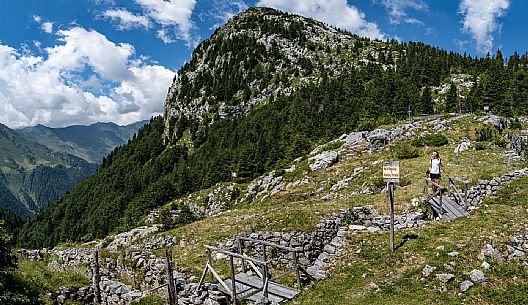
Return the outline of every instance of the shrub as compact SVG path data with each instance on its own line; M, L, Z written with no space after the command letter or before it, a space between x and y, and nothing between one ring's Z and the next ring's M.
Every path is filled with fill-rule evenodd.
M491 141L498 137L499 136L498 133L497 129L491 126L486 125L477 130L477 141Z
M440 134L428 134L423 137L419 138L415 138L412 142L412 145L416 147L421 147L428 146L437 147L442 146L448 144L448 140L444 135Z
M437 147L442 146L448 144L448 139L442 134L429 134L423 137L424 143L428 146L432 146Z
M476 142L475 144L475 148L477 151L484 150L486 149L486 145L487 146L485 142Z
M169 205L170 206L165 206L161 208L160 208L159 212L160 222L161 222L163 231L167 231L173 229L174 227L174 221L171 216L171 206Z
M423 142L423 138L419 137L414 139L411 142L412 145L416 147L424 147L425 145L424 140Z
M132 302L131 305L161 305L165 304L165 299L159 295L155 294L153 295L145 296L139 300Z
M498 131L498 130L493 127L485 125L477 131L477 141L484 142L489 142L499 147L504 148L506 147L507 143L505 139L501 137Z
M495 137L497 138L494 138L492 143L497 146L502 148L506 148L507 144L507 142L504 138L500 137Z
M367 119L359 122L357 128L358 131L370 131L374 130L375 126L375 122L371 119Z
M519 119L517 118L513 119L512 118L509 122L509 128L512 129L522 129L522 125Z
M409 159L418 157L420 154L419 150L415 147L411 145L408 143L401 143L401 145L396 146L392 148L392 151L394 158L400 160L405 159Z

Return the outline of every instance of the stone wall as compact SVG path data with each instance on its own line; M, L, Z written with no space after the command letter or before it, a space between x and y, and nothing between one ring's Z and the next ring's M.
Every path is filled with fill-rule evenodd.
M468 199L469 209L473 209L476 205L480 204L485 197L489 195L495 195L500 188L508 184L512 181L521 177L528 175L528 168L523 168L525 169L516 170L505 174L499 177L496 177L490 180L480 180L478 184L471 187L468 191Z

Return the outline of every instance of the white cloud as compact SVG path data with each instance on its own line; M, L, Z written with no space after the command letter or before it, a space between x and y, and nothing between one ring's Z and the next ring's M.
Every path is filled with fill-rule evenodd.
M126 30L134 28L139 28L143 27L148 29L150 26L150 22L148 17L140 15L136 15L125 9L115 9L111 10L108 10L103 13L103 17L109 18L117 23L120 30Z
M133 0L145 10L146 15L164 28L173 28L176 35L175 38L183 40L189 43L193 43L193 39L191 35L191 30L194 26L192 19L191 20L192 13L196 4L196 0Z
M354 6L348 4L346 0L300 0L296 1L292 0L260 0L256 6L266 6L316 19L337 27L348 30L353 33L371 38L377 38L384 39L385 35L380 30L376 23L367 21L364 13L360 11Z
M53 22L44 22L43 24L42 22L41 28L43 31L49 34L52 34L53 32Z
M0 121L11 127L19 127L40 124L51 126L64 126L72 124L87 124L99 121L110 121L125 124L144 119L162 112L164 99L175 73L161 66L146 61L145 57L134 58L135 49L129 44L115 44L98 32L76 27L71 29L58 31L60 44L44 50L46 56L37 56L25 53L8 46L0 44Z
M41 17L37 15L33 15L33 20L38 23L40 23L42 19L41 18Z
M166 28L163 28L157 31L157 37L161 39L165 44L169 44L175 42L175 41L168 32Z
M407 11L408 9L412 9L418 11L424 11L428 10L428 5L422 0L381 0L382 5L386 8L389 14L390 18L390 22L393 24L400 24L402 21L406 23L418 25L423 25L423 22L413 17L409 17Z
M245 10L249 7L244 1L216 0L211 3L206 12L200 14L200 18L202 21L208 19L212 19L218 21L210 27L210 30L215 29L223 25L231 18L235 15Z
M490 0L486 1L474 0L461 0L459 8L459 13L463 15L463 30L465 33L469 33L476 42L476 47L479 52L486 53L491 51L494 41L492 34L501 27L497 21L498 17L503 17L509 7L509 0Z

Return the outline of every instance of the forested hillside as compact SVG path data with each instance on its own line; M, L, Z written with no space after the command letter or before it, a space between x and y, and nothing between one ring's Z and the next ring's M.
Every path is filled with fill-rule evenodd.
M105 236L110 232L135 226L142 221L148 211L173 199L221 181L227 181L232 170L238 171L242 179L257 176L273 169L280 169L290 161L304 154L317 145L354 130L369 130L381 124L393 123L406 117L409 107L413 114L453 111L479 112L485 104L496 113L507 116L528 114L528 56L515 54L505 62L500 52L485 58L476 58L446 51L419 43L405 43L373 41L334 29L315 21L269 9L253 8L236 16L210 38L198 46L190 61L181 69L170 89L163 118L154 118L128 144L116 149L104 159L100 169L66 196L32 218L23 228L20 238L23 245L33 247L52 246L62 241L88 240ZM452 74L463 74L471 77L476 85L467 90L452 82ZM447 85L449 89L445 94L436 87ZM457 99L460 93L466 94L465 100Z
M40 125L20 129L16 131L27 138L45 146L54 151L65 153L76 156L92 163L100 164L103 158L107 155L116 147L125 144L147 121L141 121L125 126L120 126L113 123L97 123L87 126L78 125L61 128L52 128Z
M76 157L52 151L41 145L33 142L21 136L14 131L0 124L0 208L13 212L23 217L29 216L40 209L45 208L50 203L58 198L74 187L80 180L95 172L96 166Z

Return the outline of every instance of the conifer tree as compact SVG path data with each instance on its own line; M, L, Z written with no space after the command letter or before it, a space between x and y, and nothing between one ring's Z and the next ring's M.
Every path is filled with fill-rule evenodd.
M422 91L422 92L419 103L418 112L422 113L423 114L431 114L434 112L433 105L431 90L429 86L425 86L425 87Z
M447 93L445 104L445 111L448 112L457 112L458 110L457 88L453 82L452 81L451 83Z

